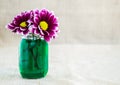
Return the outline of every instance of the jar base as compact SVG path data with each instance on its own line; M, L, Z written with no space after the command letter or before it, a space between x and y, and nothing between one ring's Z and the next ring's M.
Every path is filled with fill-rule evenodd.
M35 79L42 78L46 76L47 72L41 73L31 73L33 74L29 73L31 74L27 73L24 73L20 72L21 76L26 79Z

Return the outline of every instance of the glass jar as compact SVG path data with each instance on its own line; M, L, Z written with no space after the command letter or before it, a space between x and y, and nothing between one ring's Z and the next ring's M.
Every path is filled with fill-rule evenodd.
M48 70L48 43L44 40L38 37L39 36L28 35L27 37L23 37L20 43L19 54L19 67L20 73L23 78L31 78L29 79L41 78L43 77L47 74Z

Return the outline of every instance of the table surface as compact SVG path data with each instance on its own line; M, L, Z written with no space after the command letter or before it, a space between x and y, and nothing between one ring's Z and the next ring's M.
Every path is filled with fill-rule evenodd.
M18 51L18 47L13 46L5 47L0 47L0 85L120 85L120 45L76 45L66 45L62 44L64 45L50 45L49 48L49 71L46 77L45 78L37 79L24 79L20 76L18 68L18 55L19 55Z

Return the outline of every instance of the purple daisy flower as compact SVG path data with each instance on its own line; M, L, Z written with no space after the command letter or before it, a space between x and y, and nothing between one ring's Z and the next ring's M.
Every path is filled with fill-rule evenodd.
M56 16L55 18L55 15L51 12L46 9L41 9L43 10L38 11L40 10L35 10L34 13L34 22L33 20L34 24L33 22L35 33L38 34L48 42L53 38L55 38L56 35L58 31L58 21Z
M7 25L7 29L8 27L11 31L12 29L12 32L21 34L25 35L29 33L27 32L31 31L29 29L31 25L31 20L33 17L32 13L33 15L32 11L28 11L30 12L26 11L24 12L23 12L15 17L14 18L12 22Z

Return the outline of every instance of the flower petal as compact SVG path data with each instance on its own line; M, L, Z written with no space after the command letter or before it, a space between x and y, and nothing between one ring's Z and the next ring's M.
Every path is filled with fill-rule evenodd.
M36 23L38 25L40 21L38 17L35 17L34 19L34 23Z
M51 39L49 36L44 36L45 41L50 42L50 38Z
M7 28L8 28L12 30L16 28L13 26L14 25L9 24L8 23Z
M40 30L38 29L36 29L36 33L39 34L40 32Z
M23 34L26 35L29 31L30 30L27 30L23 31Z
M45 33L43 34L49 36L49 32L47 31L42 30L44 31L41 32Z
M17 29L14 29L12 32L16 33L17 31Z
M50 36L54 36L55 34L55 32L51 30L48 31L49 35Z
M18 22L21 22L22 21L21 17L22 18L19 14L18 16L14 17L14 20Z
M17 28L17 32L20 33L23 31L19 29L18 30Z

